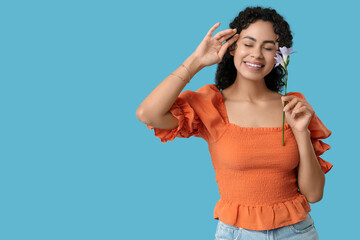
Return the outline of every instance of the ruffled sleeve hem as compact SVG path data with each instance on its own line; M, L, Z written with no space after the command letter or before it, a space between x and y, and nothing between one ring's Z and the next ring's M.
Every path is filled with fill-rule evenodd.
M164 129L156 128L147 124L146 125L150 130L154 129L155 136L159 138L164 143L168 141L172 141L176 137L184 138L188 138L191 136L201 137L200 131L202 126L202 123L198 115L194 111L190 104L182 98L178 97L174 103L169 111L178 119L179 123L178 127L173 129ZM186 96L183 93L182 96Z
M317 158L322 169L325 174L330 171L333 166L332 164L324 160L320 157L317 156Z
M311 211L311 208L306 198L301 194L297 194L297 196L293 199L272 205L259 205L251 206L242 204L229 200L220 199L217 203L214 210L214 219L219 219L223 222L229 224L242 228L253 230L268 230L297 223L307 218L307 213Z
M320 157L319 156L323 154L323 153L331 148L331 146L325 143L321 140L319 139L324 139L330 137L332 132L328 129L325 126L315 113L314 113L309 125L308 128L310 131L311 135L311 139L316 156L319 163L322 169L325 174L330 171L330 170L333 166L332 164L327 161L324 160Z

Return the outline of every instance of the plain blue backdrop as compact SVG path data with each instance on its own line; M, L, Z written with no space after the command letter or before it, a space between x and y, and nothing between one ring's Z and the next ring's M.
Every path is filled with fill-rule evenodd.
M259 5L276 9L289 23L294 36L293 54L289 69L288 91L302 92L319 117L333 134L323 141L333 147L321 157L335 165L327 175L324 196L321 201L311 205L311 213L321 239L350 239L357 234L359 210L358 204L359 164L358 145L359 63L359 30L355 26L359 19L359 4L349 0L335 1L242 1L132 1L36 1L29 1L1 1L0 8L0 77L0 239L8 240L137 239L214 239L217 221L213 219L213 211L219 195L207 143L203 139L192 137L163 143L136 116L137 108L149 93L193 52L215 22L222 22L216 32L227 29L230 22L244 7ZM200 71L183 90L195 91L206 84L214 83L217 64Z

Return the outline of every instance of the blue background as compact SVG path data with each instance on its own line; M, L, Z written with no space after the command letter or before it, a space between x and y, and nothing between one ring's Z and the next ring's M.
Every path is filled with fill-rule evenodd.
M47 239L214 239L217 221L213 219L213 210L220 197L206 141L199 138L178 139L164 144L136 116L137 108L149 93L193 52L215 22L222 22L216 32L227 29L230 22L244 7L257 5L275 8L289 23L294 36L294 53L289 68L288 91L302 92L319 117L333 134L323 141L333 147L321 157L335 165L326 176L324 198L311 206L311 213L321 239L349 239L357 233L359 210L357 192L359 180L358 134L359 72L359 30L355 25L359 20L359 3L347 0L329 2L321 1L187 1L92 1L57 1L1 1L0 10L1 37L0 70L0 239ZM216 64L200 71L183 90L196 90L206 84L214 83Z

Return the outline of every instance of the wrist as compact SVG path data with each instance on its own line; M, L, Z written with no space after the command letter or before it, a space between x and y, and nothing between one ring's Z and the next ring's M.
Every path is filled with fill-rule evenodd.
M186 59L188 65L185 64L193 74L194 75L198 72L205 67L201 64L200 59L200 57L194 53L193 53L188 57L187 61Z
M310 137L311 133L309 129L307 127L307 129L299 131L297 130L293 130L292 128L293 135L296 137L304 136L306 137Z

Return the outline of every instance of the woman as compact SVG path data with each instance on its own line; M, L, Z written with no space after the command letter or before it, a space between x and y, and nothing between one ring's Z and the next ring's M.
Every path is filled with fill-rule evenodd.
M138 119L152 129L162 142L171 141L176 137L187 138L191 136L200 137L208 142L210 152L221 197L214 208L214 217L218 222L215 239L263 239L270 236L274 239L318 239L318 234L314 226L314 222L309 213L311 209L309 203L321 201L325 182L325 174L331 169L332 164L318 157L331 147L320 140L329 137L332 133L324 125L301 93L292 91L285 96L279 93L283 84L284 73L280 65L274 68L276 51L283 46L290 48L292 44L292 35L288 24L273 8L247 7L230 24L230 28L212 36L219 23L215 24L208 32L196 50L184 63L157 86L142 103L137 110ZM216 75L216 84L208 84L195 91L188 90L179 94L194 75L203 68L217 63L218 67ZM284 127L285 145L282 145L283 119L283 111L285 111L285 123Z

